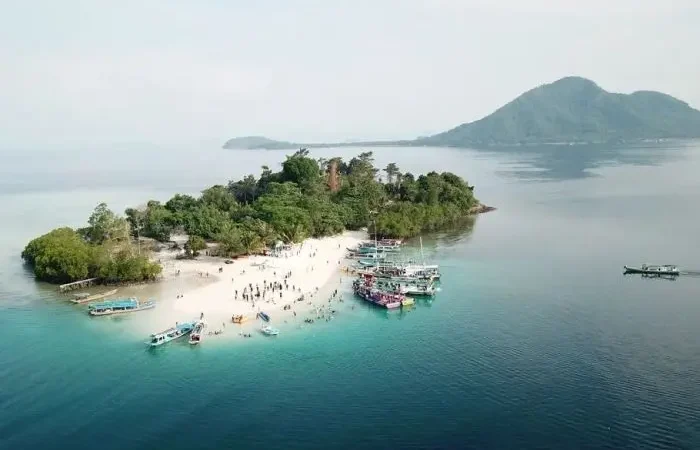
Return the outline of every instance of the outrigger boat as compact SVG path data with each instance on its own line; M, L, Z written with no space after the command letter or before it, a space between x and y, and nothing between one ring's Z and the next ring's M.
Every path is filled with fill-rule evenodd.
M74 294L74 298L70 302L78 304L86 303L101 299L114 294L119 290L114 288L113 290L108 291L98 294L91 295L88 293L84 293Z
M201 342L204 331L207 325L204 320L198 320L195 324L189 338L189 344L193 345L197 345Z
M636 267L624 266L624 273L637 274L665 275L679 275L680 273L679 269L674 265L651 265L643 264L642 266Z
M149 343L151 347L159 346L187 335L192 332L195 326L195 322L185 322L183 323L176 323L176 326L155 334L151 334L151 340Z
M136 298L131 298L127 299L123 299L107 301L88 305L88 314L95 316L102 316L107 315L128 313L140 311L155 307L155 303L151 300L145 302L141 302Z

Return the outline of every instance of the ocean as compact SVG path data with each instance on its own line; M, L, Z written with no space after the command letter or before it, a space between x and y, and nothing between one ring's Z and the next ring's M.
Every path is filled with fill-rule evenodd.
M625 147L583 146L506 149L482 151L464 149L372 148L379 168L395 161L403 172L454 171L476 186L477 197L498 210L478 217L473 224L422 236L426 258L442 265L442 288L433 301L421 301L411 313L387 312L362 304L330 321L272 339L229 341L191 348L185 343L173 343L153 351L126 329L128 322L92 320L82 310L59 299L55 287L36 282L18 255L30 239L60 225L81 226L100 201L119 211L152 199L165 200L176 192L195 193L209 186L260 171L260 166L279 167L284 151L235 151L212 148L177 149L150 147L54 152L0 151L0 224L0 449L295 449L700 449L700 277L688 273L672 280L622 276L623 264L671 263L691 272L700 271L700 176L700 143L667 143ZM315 157L355 156L361 149L312 150Z

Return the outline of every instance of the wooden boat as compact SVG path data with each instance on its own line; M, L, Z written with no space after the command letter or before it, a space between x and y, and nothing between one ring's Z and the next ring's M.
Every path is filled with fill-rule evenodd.
M195 323L194 329L191 332L188 343L192 345L197 345L201 342L204 331L206 328L206 323L204 320L200 320Z
M130 298L128 299L120 299L96 303L88 305L88 313L93 316L101 316L117 314L121 314L135 312L153 308L155 307L155 303L151 300L145 302L141 302L135 298Z
M176 323L176 326L168 329L161 332L152 334L149 345L153 347L162 345L166 343L180 338L187 335L192 332L195 326L195 322L185 322L183 323Z
M117 293L118 289L112 289L114 290L107 291L99 294L91 295L87 293L75 294L74 297L71 301L72 303L79 304L91 302Z
M674 265L650 265L644 264L639 267L624 266L624 273L636 274L669 275L679 275L680 273L679 269Z
M374 287L374 277L370 275L365 275L364 280L357 279L353 284L353 290L355 294L367 301L376 305L391 309L397 308L401 306L401 302L407 298L404 295L383 290Z
M232 322L237 324L241 324L247 321L248 319L246 316L242 315L233 315L232 318Z

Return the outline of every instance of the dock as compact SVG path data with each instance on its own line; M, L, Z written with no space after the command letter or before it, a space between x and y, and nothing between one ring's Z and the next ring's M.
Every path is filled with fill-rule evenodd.
M60 292L68 292L77 289L81 289L92 285L97 282L98 278L91 278L89 279L81 280L70 283L63 284L59 286Z

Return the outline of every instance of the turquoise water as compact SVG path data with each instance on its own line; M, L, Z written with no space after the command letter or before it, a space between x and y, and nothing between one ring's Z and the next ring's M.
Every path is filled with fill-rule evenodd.
M97 202L104 200L117 209L181 191L192 192L280 160L283 153L209 151L203 162L192 161L190 152L139 151L139 159L109 154L91 155L67 172L69 165L27 167L26 155L10 154L0 185L2 200L0 250L0 448L40 449L345 448L611 448L700 448L700 346L700 277L685 275L674 281L622 276L621 265L645 262L676 263L687 269L700 269L698 226L700 222L700 146L670 145L664 147L589 149L596 154L572 153L569 160L548 149L532 149L522 154L441 149L377 149L379 165L395 160L401 167L416 172L444 168L468 177L477 187L478 197L500 209L478 218L471 230L458 229L423 237L427 255L443 266L442 290L433 302L421 301L411 313L385 312L357 302L354 310L343 309L336 320L287 333L275 339L208 342L196 349L179 342L151 351L120 322L89 319L82 310L58 300L54 288L35 283L17 255L29 238L61 224L80 225ZM325 157L351 149L316 152ZM586 148L560 150L580 153Z

